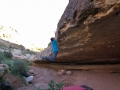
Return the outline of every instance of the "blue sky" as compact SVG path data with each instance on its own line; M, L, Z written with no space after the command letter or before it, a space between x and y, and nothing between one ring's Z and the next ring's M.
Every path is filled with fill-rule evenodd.
M35 43L37 46L42 47L46 47L50 40L50 38L54 36L54 31L56 30L57 26L57 24L67 5L69 0L0 0L0 25L9 26L10 26L18 31L23 37L21 40L22 41L26 40L24 39L29 39L30 41Z

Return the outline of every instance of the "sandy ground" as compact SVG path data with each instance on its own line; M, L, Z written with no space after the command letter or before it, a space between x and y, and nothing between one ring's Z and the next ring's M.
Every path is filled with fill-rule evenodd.
M97 72L83 71L77 70L71 71L74 73L71 75L62 75L60 76L58 75L56 70L46 69L48 68L43 68L32 66L30 67L36 74L34 78L33 83L27 86L23 85L19 85L21 86L15 90L36 90L37 87L42 87L40 88L44 89L48 88L48 84L50 80L54 79L55 82L58 83L62 81L64 84L64 86L79 85L77 86L86 85L94 89L95 90L120 90L120 73L103 73Z

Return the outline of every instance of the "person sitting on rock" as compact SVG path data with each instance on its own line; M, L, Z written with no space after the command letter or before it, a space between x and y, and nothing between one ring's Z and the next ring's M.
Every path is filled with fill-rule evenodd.
M54 60L56 57L58 53L59 49L58 49L57 36L57 31L55 34L55 38L52 37L50 40L51 40L52 50L52 55L50 57L42 56L39 58L44 59L48 61L54 61Z

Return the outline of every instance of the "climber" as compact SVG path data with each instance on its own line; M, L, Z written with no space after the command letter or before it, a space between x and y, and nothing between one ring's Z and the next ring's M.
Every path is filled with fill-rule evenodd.
M54 61L54 60L56 57L58 53L58 49L59 51L58 46L57 40L58 34L58 30L56 30L55 34L55 38L53 37L49 40L51 40L52 52L51 50L52 55L49 57L44 56L40 56L41 59L49 61Z

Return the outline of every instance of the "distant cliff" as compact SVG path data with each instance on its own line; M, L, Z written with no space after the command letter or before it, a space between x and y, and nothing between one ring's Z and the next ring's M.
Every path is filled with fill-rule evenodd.
M0 26L0 38L4 40L9 41L16 43L18 43L18 41L17 41L20 36L19 35L18 31L14 29L11 27Z
M20 36L17 30L16 30L11 27L0 26L0 48L17 48L23 50L25 50L25 47L24 46L20 44L19 40Z
M15 29L11 27L1 26L0 27L0 47L1 45L4 46L16 48L20 48L24 49L22 48L26 49L24 48L36 51L40 51L38 49L41 47L36 47L33 41L32 43L28 38L26 35L26 38L23 38L22 35L20 35L18 31Z

